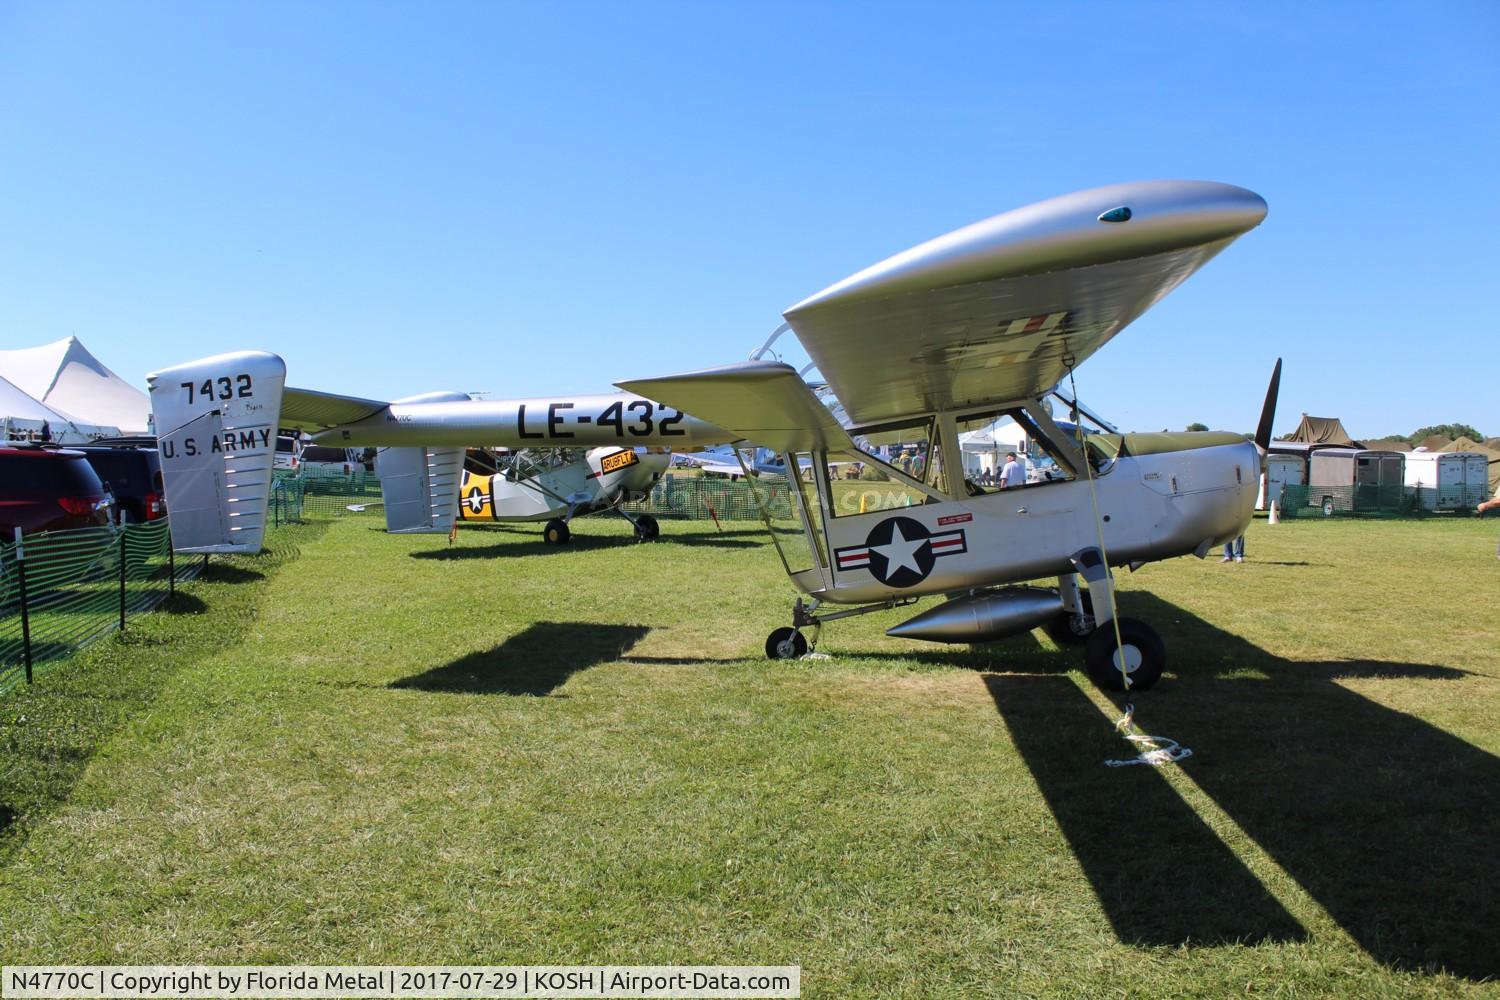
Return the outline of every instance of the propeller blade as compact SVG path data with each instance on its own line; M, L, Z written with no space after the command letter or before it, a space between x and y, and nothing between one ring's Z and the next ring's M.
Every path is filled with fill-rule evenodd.
M1282 365L1282 359L1278 358L1275 364L1267 392L1258 428L1254 440L1256 445L1263 453L1267 451L1273 432L1273 426L1278 397Z

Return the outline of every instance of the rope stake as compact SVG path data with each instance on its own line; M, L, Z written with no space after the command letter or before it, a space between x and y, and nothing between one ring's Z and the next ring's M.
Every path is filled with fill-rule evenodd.
M1124 716L1115 722L1115 728L1125 740L1144 748L1137 757L1130 759L1106 759L1105 766L1118 767L1144 764L1154 766L1178 762L1192 756L1193 751L1166 737L1148 735L1140 732L1133 723L1134 704L1127 704Z

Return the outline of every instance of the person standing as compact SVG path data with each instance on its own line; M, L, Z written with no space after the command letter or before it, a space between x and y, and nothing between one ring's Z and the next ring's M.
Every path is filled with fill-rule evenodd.
M1482 516L1489 510L1500 508L1500 486L1497 486L1496 492L1492 498L1477 505L1476 509L1476 513ZM1500 559L1500 545L1497 545L1496 557Z
M1244 562L1244 535L1242 534L1233 540L1224 544L1222 562Z
M1008 452L1006 456L1006 462L1000 474L1000 486L1003 489L1022 486L1026 483L1026 475L1024 467L1018 462L1016 453Z

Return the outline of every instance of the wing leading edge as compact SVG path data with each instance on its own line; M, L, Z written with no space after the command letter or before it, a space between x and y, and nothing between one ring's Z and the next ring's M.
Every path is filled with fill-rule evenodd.
M959 409L1038 395L1063 379L1071 363L1075 367L1266 215L1266 203L1255 193L1231 185L1194 181L1157 181L1109 186L1059 197L998 215L920 245L855 274L786 310L785 317L855 423L866 424L930 411Z

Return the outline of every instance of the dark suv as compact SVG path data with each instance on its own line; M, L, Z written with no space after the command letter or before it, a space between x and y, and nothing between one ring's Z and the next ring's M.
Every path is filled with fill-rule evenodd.
M106 525L111 520L111 498L82 451L37 447L0 447L0 540L11 541L18 526L25 534Z
M164 488L158 451L154 448L84 446L79 448L114 498L117 506L129 523L140 523L156 520L166 515Z

